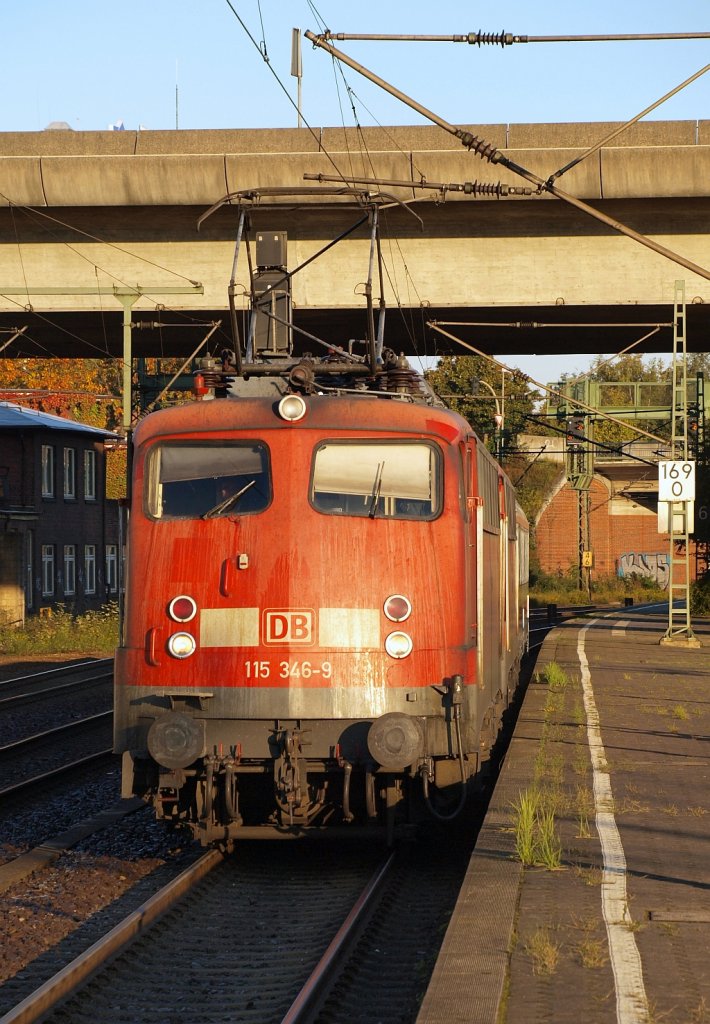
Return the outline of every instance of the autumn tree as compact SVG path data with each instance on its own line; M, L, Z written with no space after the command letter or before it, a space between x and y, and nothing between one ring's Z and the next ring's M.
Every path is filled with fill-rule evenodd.
M49 359L19 358L15 359L0 359L0 395L3 400L10 401L90 425L113 431L120 426L122 418L122 405L121 392L122 382L121 359Z
M114 432L120 429L122 422L122 363L120 359L51 359L17 358L13 359L0 359L0 400L12 402L84 424ZM126 456L125 447L117 446L107 452L106 483L106 494L110 499L125 496Z

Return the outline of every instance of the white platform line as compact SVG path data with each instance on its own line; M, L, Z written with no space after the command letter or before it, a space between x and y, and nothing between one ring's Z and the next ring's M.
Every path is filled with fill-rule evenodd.
M612 638L615 636L620 637L624 637L626 633L626 627L630 624L630 620L619 620L613 627L611 631Z
M602 909L607 932L611 964L615 983L618 1024L648 1024L649 1016L640 955L631 926L632 920L628 909L625 854L613 812L613 798L605 752L601 737L600 725L585 648L585 634L598 620L594 620L579 631L577 650L581 671L583 694L587 723L587 735L592 764L596 822L603 858Z

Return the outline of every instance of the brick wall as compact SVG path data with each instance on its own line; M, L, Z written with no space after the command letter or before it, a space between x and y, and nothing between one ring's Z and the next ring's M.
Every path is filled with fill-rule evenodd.
M593 576L599 577L618 574L620 563L625 573L634 572L647 576L655 575L662 583L669 551L669 536L658 533L656 513L622 495L612 495L611 486L605 478L595 475L590 492L590 524L591 548L594 558ZM535 528L536 549L541 569L548 574L566 573L571 566L577 566L579 557L579 493L563 481L543 508ZM695 551L691 541L691 571L694 575Z

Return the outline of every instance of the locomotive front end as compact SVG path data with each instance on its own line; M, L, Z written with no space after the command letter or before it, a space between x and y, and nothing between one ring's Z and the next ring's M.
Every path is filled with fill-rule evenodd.
M385 823L391 836L397 822L418 819L430 784L455 797L479 765L479 722L474 578L475 526L467 522L459 418L403 401L286 394L272 398L219 399L152 414L136 430L124 640L117 654L115 746L123 755L124 794L137 793L153 802L160 818L188 824L205 844L273 830L291 833L325 826Z

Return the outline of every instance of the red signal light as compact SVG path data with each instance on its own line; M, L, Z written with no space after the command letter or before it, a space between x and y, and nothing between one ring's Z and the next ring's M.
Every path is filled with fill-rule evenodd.
M192 620L196 614L197 610L196 602L190 597L186 595L181 595L172 599L168 607L168 614L174 621L184 623Z

